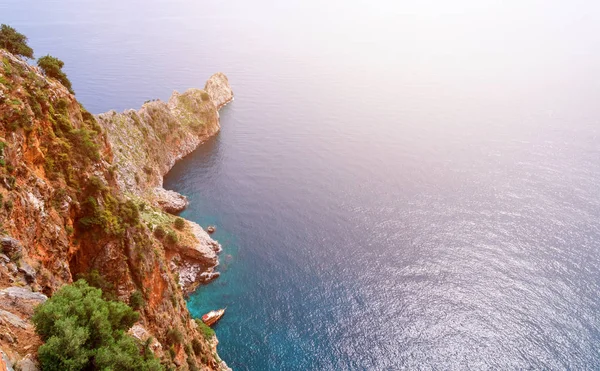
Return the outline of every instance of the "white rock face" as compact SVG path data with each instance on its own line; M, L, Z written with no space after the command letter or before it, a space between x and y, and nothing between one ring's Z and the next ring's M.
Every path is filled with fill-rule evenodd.
M0 320L2 320L12 326L27 330L31 327L30 323L22 319L18 316L10 312L0 309Z
M160 206L163 211L173 214L176 214L184 210L189 204L187 197L171 190L166 190L161 187L157 187L159 188L155 188L154 193L156 197L158 205Z
M205 91L210 95L211 99L217 108L219 109L234 99L233 92L229 84L228 79L225 74L220 72L211 76L205 85Z
M147 329L140 324L137 323L132 326L128 332L131 335L142 342L146 342L145 341L152 336L147 330ZM162 352L162 346L160 342L153 338L150 347L155 352Z
M32 292L30 289L22 287L8 287L0 291L0 297L6 297L12 299L19 299L37 301L35 302L42 303L48 299L46 295L38 292Z
M178 247L179 255L170 262L176 266L179 273L179 282L184 292L192 292L198 284L206 283L218 277L220 273L214 270L219 263L218 261L217 252L221 251L221 247L219 243L211 238L208 233L203 230L201 226L196 223L188 221L191 230L198 242L195 245Z

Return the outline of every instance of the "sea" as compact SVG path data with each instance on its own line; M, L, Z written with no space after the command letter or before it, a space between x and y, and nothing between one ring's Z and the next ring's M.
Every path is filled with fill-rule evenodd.
M218 70L227 74L236 99L221 110L221 132L178 163L164 179L165 187L187 195L191 205L181 216L217 228L214 236L223 246L218 269L222 276L189 296L188 308L195 317L216 308L228 308L216 328L219 355L235 370L553 370L600 369L600 2L529 0L383 1L103 0L0 0L0 20L27 35L37 57L49 54L61 58L78 98L92 113L137 108L147 99L168 99L173 91L202 86Z

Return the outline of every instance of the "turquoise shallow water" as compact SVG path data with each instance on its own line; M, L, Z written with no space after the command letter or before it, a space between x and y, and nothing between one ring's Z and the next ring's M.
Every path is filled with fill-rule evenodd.
M215 328L220 340L219 353L236 370L451 369L600 369L600 298L600 200L600 105L599 8L593 3L459 1L389 2L375 5L366 1L300 2L93 1L57 0L42 2L9 0L0 2L0 16L29 36L38 56L50 52L64 59L78 97L93 112L138 107L145 99L168 98L172 90L201 86L214 71L227 72L237 99L221 111L222 132L176 165L165 179L165 186L188 195L192 204L182 215L203 225L217 224L216 238L223 244L219 279L191 295L188 305L194 315L226 305L228 313Z

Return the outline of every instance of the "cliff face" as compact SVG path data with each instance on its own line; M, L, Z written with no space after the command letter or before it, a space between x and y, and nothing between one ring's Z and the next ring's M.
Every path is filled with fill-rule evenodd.
M40 342L29 319L33 308L61 286L81 276L93 280L114 298L127 302L132 293L140 291L145 303L140 310L141 318L131 331L139 339L154 338L153 350L164 362L180 369L217 369L226 367L215 353L216 340L209 341L200 334L186 307L182 294L200 281L210 279L220 247L195 223L176 224L176 216L166 213L179 211L187 202L183 196L162 189L162 178L178 159L192 151L205 139L219 130L219 108L233 97L224 74L216 74L207 83L206 90L191 89L182 94L174 93L169 102L147 102L139 111L111 112L95 117L87 112L61 84L42 75L39 70L0 49L0 229L0 347L11 361L30 362ZM182 335L182 341L169 343L166 332L176 328ZM197 344L191 352L191 343Z
M99 125L106 129L107 137L112 149L114 161L112 167L118 187L133 198L141 198L149 203L142 211L142 217L150 229L162 228L166 230L174 224L174 217L161 212L176 213L184 209L189 204L185 197L175 192L162 189L163 176L174 166L175 162L193 151L202 142L220 130L218 109L234 98L225 74L217 73L210 78L206 84L207 90L190 89L183 93L174 92L168 102L156 101L146 102L139 111L129 110L122 113L110 112L97 116ZM218 263L217 254L221 249L220 245L209 237L205 231L195 223L188 221L182 230L171 230L178 234L179 243L165 245L170 266L179 272L179 282L185 292L193 291L196 284L206 282L219 276L214 270Z

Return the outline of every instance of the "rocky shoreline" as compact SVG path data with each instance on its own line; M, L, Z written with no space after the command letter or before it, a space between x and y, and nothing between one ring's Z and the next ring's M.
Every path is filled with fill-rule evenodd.
M108 128L108 138L112 145L116 164L124 164L116 169L116 179L121 189L139 196L169 214L176 215L187 207L189 202L185 196L171 190L165 190L162 186L164 177L178 161L192 152L207 139L221 130L218 110L233 100L233 93L226 77L223 73L216 73L209 78L203 91L198 89L190 89L183 93L174 92L167 103L157 100L145 103L139 111L128 110L120 114L112 111L97 116L99 122ZM185 294L193 292L198 285L207 283L220 276L215 270L219 263L217 254L222 250L218 242L214 240L197 224L187 220L185 229L193 238L172 248L168 254L170 267L178 272L179 282ZM178 131L166 134L177 137L177 146L168 147L169 140L162 134L173 127L176 122ZM199 119L204 121L201 130L196 132L194 122ZM147 143L140 149L138 140L143 137Z
M81 278L92 281L113 299L129 304L135 295L143 303L137 307L140 318L130 331L139 339L153 337L151 347L155 355L167 369L228 370L227 365L218 357L215 338L206 339L188 311L184 296L201 284L216 278L220 245L198 225L176 215L188 205L187 197L163 188L163 178L176 162L191 152L220 129L218 110L234 98L225 74L217 73L210 78L203 89L190 89L182 93L174 92L168 102L157 100L145 102L140 109L92 115L77 101L75 96L59 82L5 50L0 50L0 231L0 367L15 365L23 369L34 369L37 351L42 342L31 321L33 309L63 286Z

